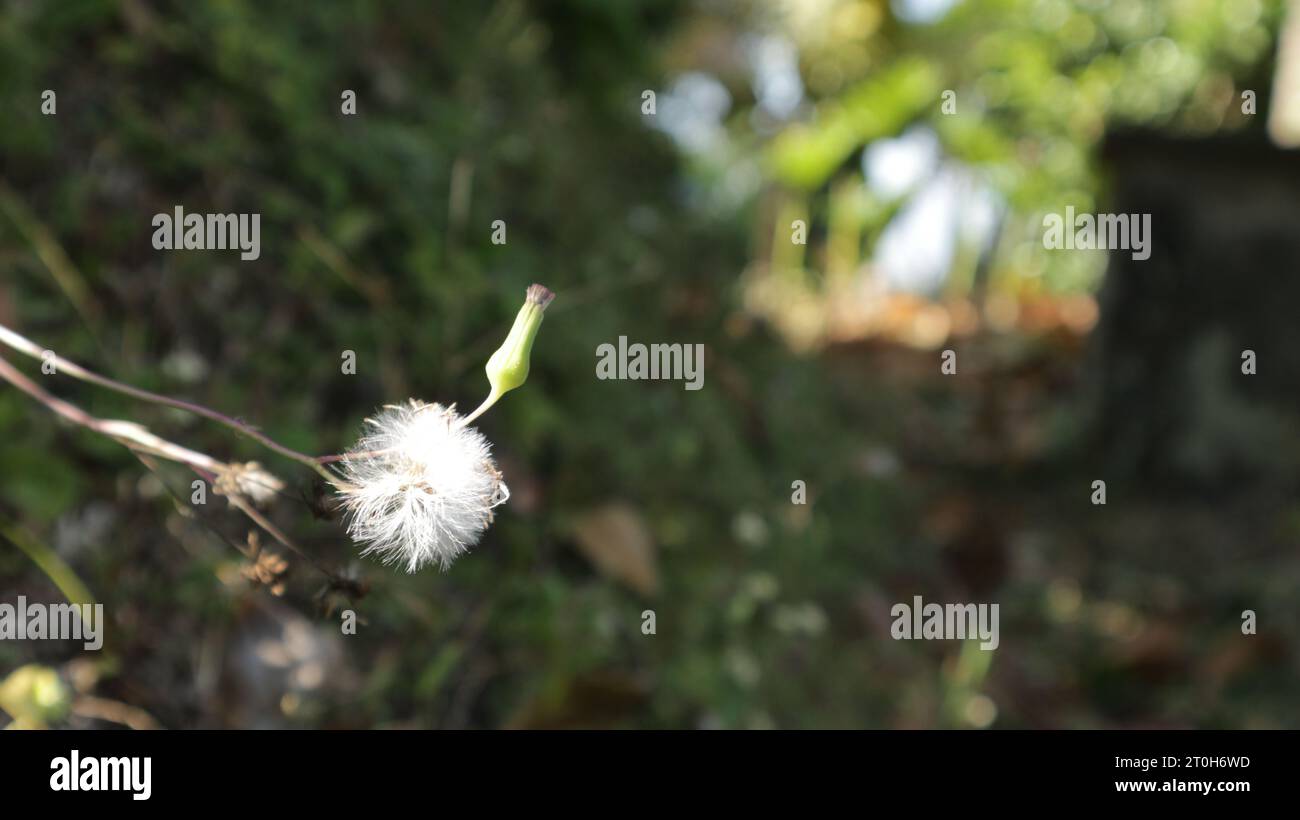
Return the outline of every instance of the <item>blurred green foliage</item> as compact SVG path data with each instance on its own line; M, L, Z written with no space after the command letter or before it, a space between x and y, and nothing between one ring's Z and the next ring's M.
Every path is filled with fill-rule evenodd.
M726 169L759 151L774 183L825 227L844 214L828 192L851 183L868 205L849 212L866 236L853 261L869 260L880 232L924 186L902 192L899 201L879 202L857 160L863 147L911 128L924 127L938 135L944 164L970 170L1006 202L991 278L997 287L1014 292L1042 287L1055 291L1088 290L1099 284L1104 255L1048 254L1041 248L1041 215L1071 206L1080 212L1096 212L1106 193L1096 148L1108 129L1139 126L1192 135L1245 128L1267 116L1268 69L1283 8L1279 0L986 0L950 3L901 0L892 6L953 7L932 24L908 25L890 12L891 4L874 0L821 0L807 3L757 0L747 4L754 33L789 40L798 50L806 94L797 117L773 117L750 91L743 59L724 63L718 75L736 101L727 119L730 142L701 160ZM1242 92L1250 90L1259 98L1258 112L1243 113ZM779 222L760 226L781 235L786 228ZM969 289L970 283L958 279L953 290ZM697 30L715 25L707 14Z
M760 157L774 184L819 189L868 141L927 119L953 155L986 169L1022 210L1095 194L1092 148L1111 116L1198 124L1206 87L1251 65L1268 45L1271 4L1241 31L1220 2L1100 5L1007 1L961 4L933 31L900 28L881 3L857 3L876 23L861 38L837 39L840 28L788 22L792 33L822 31L824 43L804 47L819 117L766 141L748 134L716 162L686 156L641 116L642 90L663 88L696 54L680 40L704 19L735 33L767 24L761 3L709 8L661 0L267 4L248 1L86 3L9 5L0 17L0 195L0 321L109 376L240 415L286 445L316 454L342 450L374 407L412 397L473 407L486 391L482 365L504 336L528 283L541 281L559 293L534 349L530 379L481 420L514 494L481 544L446 573L401 574L359 559L336 523L312 519L313 475L215 426L62 380L51 387L100 416L134 418L209 453L261 461L294 483L272 515L320 561L363 579L369 594L349 600L295 556L283 603L239 574L248 526L218 498L193 519L182 516L192 476L167 468L159 479L117 445L63 426L16 391L0 388L0 509L51 541L105 608L110 625L92 691L146 710L164 726L929 726L1285 723L1286 683L1242 659L1239 677L1135 678L1132 637L1190 600L1208 602L1197 627L1229 638L1253 571L1219 579L1113 566L1116 532L1023 527L1024 518L1053 521L1074 477L1022 470L986 457L984 391L1015 383L1041 349L993 344L987 384L952 391L910 376L931 361L858 350L801 358L739 307L735 283L755 244L751 203L716 208L716 176ZM955 600L1002 590L1004 647L997 656L888 640L888 606L922 588ZM706 389L594 379L594 349L623 335L632 340L707 344ZM248 263L227 252L154 252L149 218L179 205L192 212L260 212L263 255ZM619 501L653 542L658 593L602 576L579 548L593 513ZM0 541L0 599L57 592L23 553ZM327 647L301 653L302 680L270 678L260 638L299 647L305 628ZM0 672L31 660L61 661L60 648L0 645ZM1038 406L1053 432L1077 429L1073 409ZM941 120L935 93L958 87L961 115ZM945 498L976 486L952 534ZM1177 673L1219 658L1203 646L1178 655ZM340 610L359 614L358 635L339 636ZM58 90L58 115L39 114L40 92ZM340 114L341 90L357 91L358 115ZM793 481L807 481L810 504L790 504ZM342 351L357 352L357 375L340 375ZM641 634L644 609L656 610L657 634ZM496 219L507 222L507 244L489 241Z

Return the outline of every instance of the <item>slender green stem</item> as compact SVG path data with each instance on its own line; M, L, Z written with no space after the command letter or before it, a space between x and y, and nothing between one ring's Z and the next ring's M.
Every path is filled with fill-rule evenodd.
M72 568L50 548L16 525L4 520L0 520L0 535L15 545L29 557L56 586L71 604L88 605L95 603L94 597Z

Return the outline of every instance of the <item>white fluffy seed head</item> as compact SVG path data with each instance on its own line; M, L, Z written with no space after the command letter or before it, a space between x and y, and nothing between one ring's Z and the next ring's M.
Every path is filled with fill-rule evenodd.
M367 431L341 462L345 482L339 489L350 537L366 546L362 554L376 554L386 563L401 562L409 573L435 562L443 569L477 542L493 519L493 509L507 500L509 492L490 455L490 444L482 434L462 423L462 417L452 408L411 400L408 404L387 406L374 418L366 420Z

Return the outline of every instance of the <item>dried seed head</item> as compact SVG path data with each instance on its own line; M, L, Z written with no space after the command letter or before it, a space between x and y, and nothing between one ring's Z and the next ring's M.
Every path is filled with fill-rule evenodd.
M453 408L412 400L406 404L387 407L373 419L367 419L368 431L341 461L344 483L338 487L350 536L366 546L363 554L375 553L386 563L401 562L409 573L433 562L443 568L476 543L493 519L493 509L507 500L508 490L490 455L490 443L474 428L467 426Z
M214 489L218 495L240 495L247 498L259 506L264 506L273 501L276 495L285 489L282 481L267 471L258 462L230 463L217 473Z

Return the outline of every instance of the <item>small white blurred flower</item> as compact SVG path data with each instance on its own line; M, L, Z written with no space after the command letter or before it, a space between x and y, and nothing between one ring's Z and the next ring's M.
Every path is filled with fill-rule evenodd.
M435 562L443 569L477 542L493 519L493 509L507 500L509 492L491 457L489 441L475 429L467 426L453 408L411 400L408 404L388 406L373 419L367 419L368 431L341 462L344 482L339 487L350 537L366 546L363 554L375 553L386 563L402 562L409 573Z

